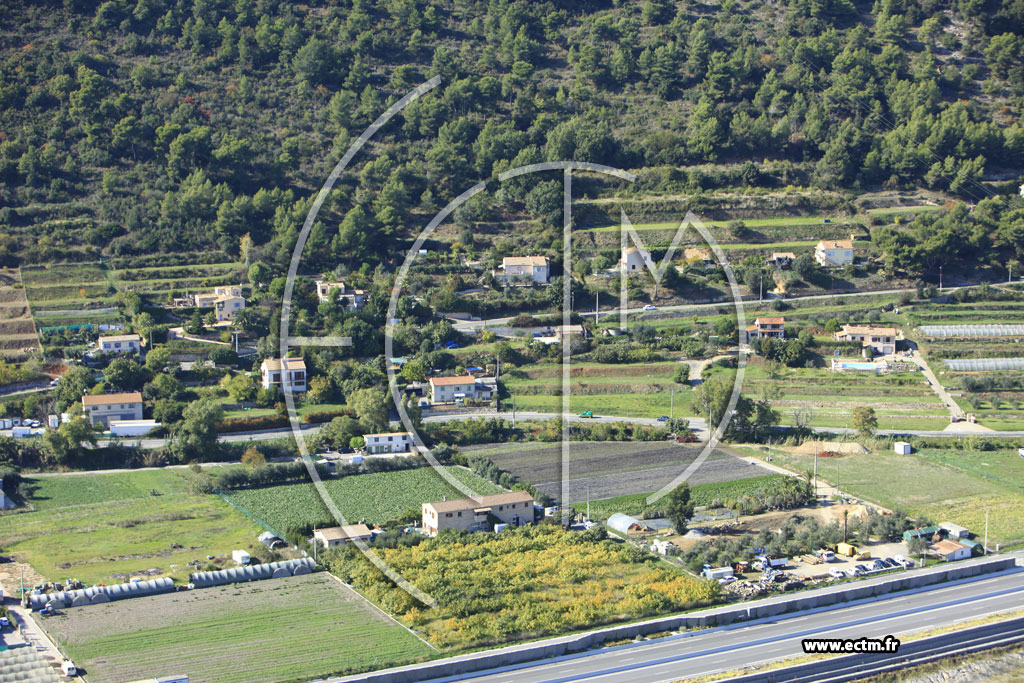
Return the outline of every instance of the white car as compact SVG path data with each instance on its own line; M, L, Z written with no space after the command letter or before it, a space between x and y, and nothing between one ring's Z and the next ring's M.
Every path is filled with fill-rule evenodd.
M643 307L644 312L645 311L650 311L657 310L656 306L652 304L648 304Z
M10 622L8 618L6 617L0 617L0 628L6 628L10 626Z
M859 576L863 574L863 572L855 567L850 569L846 570L846 575L850 578L854 578Z
M832 577L838 579L846 578L846 573L842 569L834 568L829 571L829 573Z
M721 585L727 585L734 582L739 579L735 576L727 576L718 580Z

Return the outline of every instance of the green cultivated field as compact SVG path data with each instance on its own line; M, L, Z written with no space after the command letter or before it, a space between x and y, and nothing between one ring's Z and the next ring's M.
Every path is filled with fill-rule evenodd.
M785 475L773 474L717 483L699 484L691 487L691 500L698 506L708 506L713 502L733 500L742 496L756 496L768 489L772 484L783 479ZM632 494L590 502L591 517L598 520L604 520L613 514L619 512L634 516L641 515L647 506L647 499L650 494ZM586 502L576 501L576 508L581 511L586 509ZM663 507L660 502L653 505L659 509Z
M949 521L965 526L978 535L984 534L985 511L990 510L990 543L1019 544L1024 542L1024 528L1019 521L1024 518L1024 459L1018 457L1015 450L980 451L927 449L908 456L900 456L887 452L864 455L848 455L837 458L818 459L818 477L832 485L838 480L840 489L889 508L899 508L912 515L925 515L935 522ZM772 461L797 473L813 468L813 455L792 454L775 448ZM764 452L758 448L758 454L763 458Z
M347 522L352 523L365 519L371 523L381 523L395 519L411 509L419 510L421 503L440 500L444 497L461 498L465 495L453 487L430 467L407 470L356 475L325 481L327 490ZM311 525L333 525L337 523L311 483L302 483L233 491L228 495L238 504L269 525L281 531ZM476 493L487 494L501 492L498 487L463 468L449 467L445 469Z
M213 495L189 495L182 475L170 470L108 474L74 475L28 479L33 492L29 502L37 509L27 512L10 511L0 516L0 548L27 562L48 579L76 578L87 583L116 583L126 575L167 576L187 582L188 562L212 555L230 555L232 550L251 546L262 529Z
M43 623L75 662L87 671L90 682L115 683L170 674L187 674L192 682L296 681L351 673L432 659L436 651L324 572L306 576L267 580L135 599L71 609Z

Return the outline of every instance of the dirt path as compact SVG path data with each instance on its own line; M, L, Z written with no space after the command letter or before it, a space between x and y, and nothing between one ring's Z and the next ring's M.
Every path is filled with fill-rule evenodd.
M920 366L924 376L928 382L930 387L939 398L950 413L951 420L956 421L964 420L965 416L950 394L945 389L939 381L927 362L916 348L912 353L912 360Z

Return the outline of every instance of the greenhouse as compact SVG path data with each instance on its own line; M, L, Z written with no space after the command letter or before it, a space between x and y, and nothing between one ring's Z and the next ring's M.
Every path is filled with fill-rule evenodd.
M1024 369L1024 357L1014 357L1010 358L991 358L969 359L947 359L942 362L951 370L964 372L985 371L1000 371Z
M146 581L134 581L126 583L106 586L93 586L88 588L44 594L34 594L29 596L29 607L34 610L40 610L51 604L56 608L63 608L108 602L114 600L171 592L175 590L174 582L169 578L165 577Z
M925 336L935 338L954 338L958 337L965 338L994 337L1024 336L1024 324L977 324L975 325L923 325L919 328Z
M190 583L196 588L202 588L233 583L310 574L316 565L310 557L291 560L261 564L244 566L216 571L198 572L190 574Z

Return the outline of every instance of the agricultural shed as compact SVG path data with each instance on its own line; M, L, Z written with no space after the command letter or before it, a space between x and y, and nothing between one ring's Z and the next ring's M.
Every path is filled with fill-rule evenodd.
M169 578L164 577L147 581L131 582L106 586L93 586L88 588L29 596L29 606L34 610L42 610L47 604L52 602L55 607L68 607L102 603L116 600L170 592L175 590L173 581Z
M238 567L223 570L204 572L198 572L190 574L190 583L197 588L202 588L233 583L310 574L316 565L310 557L291 560Z

